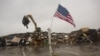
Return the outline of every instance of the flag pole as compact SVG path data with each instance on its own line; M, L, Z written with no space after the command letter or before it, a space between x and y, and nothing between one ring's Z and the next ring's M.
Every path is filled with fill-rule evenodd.
M55 14L54 14L52 18L51 24L51 28L50 26L51 30L52 30L53 19ZM54 13L57 13L56 12L58 8L57 8Z
M49 56L53 56L53 52L51 44L51 37L52 27L54 15L51 22L50 28L48 28L48 40L50 53Z
M50 29L52 30L53 18L55 17L53 16L51 23Z
M51 22L50 28L48 28L48 38L49 42L48 40L49 46L50 53L49 56L53 56L53 52L51 44L51 37L52 27L54 15L53 16ZM56 8L56 10L57 10L57 9ZM56 11L55 10L55 12L56 12Z
M51 44L51 30L52 29L48 28L48 38L49 42L48 40L49 44L49 48L50 52L49 56L53 56L53 54Z

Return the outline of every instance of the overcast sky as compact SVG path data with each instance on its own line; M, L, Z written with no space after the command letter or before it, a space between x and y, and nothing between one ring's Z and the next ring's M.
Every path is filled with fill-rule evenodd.
M37 23L38 27L41 27L43 31L47 31L47 30L51 25L52 18L53 20L52 31L55 32L67 32L65 33L69 32L79 29L83 27L95 28L97 28L95 29L100 28L100 21L99 23L100 19L100 0L0 0L0 35L3 35L17 33L30 32L34 31L34 24L33 26L32 21L29 25L29 29L26 29L22 24L22 20L24 15L31 14L32 14L32 15L34 19ZM75 28L70 24L69 23L62 20L58 18L54 17L53 16L57 8L58 4L60 4L66 8L67 8L70 13L71 14L76 25L76 28Z

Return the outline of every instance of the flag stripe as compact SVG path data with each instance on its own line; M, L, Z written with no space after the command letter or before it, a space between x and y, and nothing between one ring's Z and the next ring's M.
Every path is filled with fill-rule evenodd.
M72 17L69 13L67 17L73 21Z
M69 19L69 18L64 16L57 11L54 16L59 18L70 23L75 26L74 22L72 21L74 20Z

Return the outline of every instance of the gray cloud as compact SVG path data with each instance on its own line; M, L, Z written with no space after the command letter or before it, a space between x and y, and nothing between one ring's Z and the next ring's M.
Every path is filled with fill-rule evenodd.
M1 30L0 35L2 35L14 33L25 32L30 32L34 31L34 26L31 22L29 25L29 29L27 29L23 26L21 22L22 22L22 20L23 16L28 14L32 14L39 27L41 27L43 31L46 31L50 26L52 18L54 19L53 20L52 31L59 32L70 32L74 30L78 29L82 27L98 28L100 27L100 22L99 24L100 18L99 20L100 16L99 17L100 13L100 1L98 0L0 0L0 32ZM73 17L74 20L76 25L76 28L75 28L70 24L66 22L55 17L54 18L53 17L54 14L57 8L58 4L59 3L63 5L63 6L67 8Z

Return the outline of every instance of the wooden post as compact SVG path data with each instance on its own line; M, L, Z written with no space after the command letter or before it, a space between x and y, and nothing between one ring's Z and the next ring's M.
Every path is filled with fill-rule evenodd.
M52 52L51 41L51 29L48 29L48 38L49 42L48 40L49 44L49 48L50 52L49 56L53 56Z

